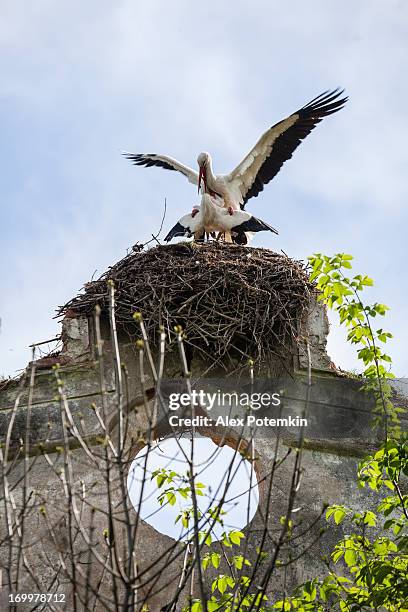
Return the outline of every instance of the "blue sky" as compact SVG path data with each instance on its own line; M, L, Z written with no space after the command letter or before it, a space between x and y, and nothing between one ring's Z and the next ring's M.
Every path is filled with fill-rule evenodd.
M249 517L252 519L258 506L259 494L256 474L251 464L227 445L219 447L210 439L198 436L194 442L194 461L197 468L198 481L204 483L203 495L197 498L198 507L204 515L215 501L225 497L223 509L227 512L225 525L215 524L211 535L219 540L226 526L232 529L242 529L248 523L247 504L250 508ZM148 458L146 463L146 446L139 452L132 463L128 476L128 487L130 499L135 509L139 507L141 493L143 493L141 517L159 531L177 539L181 537L183 530L180 522L174 523L181 510L191 507L191 498L184 500L179 494L175 506L167 504L158 508L157 499L157 482L149 476L155 469L173 469L184 477L188 471L188 464L184 457L191 457L191 440L181 437L162 440L148 452ZM149 477L145 476L146 470Z
M407 160L406 133L408 6L404 1L366 0L342 3L258 0L219 3L107 1L67 2L13 0L0 6L1 216L0 232L1 290L0 374L9 375L26 365L29 343L53 337L60 329L53 318L55 308L73 296L85 282L123 256L133 243L146 240L159 227L165 196L168 204L166 230L198 200L195 190L183 177L157 169L134 168L120 156L119 150L168 153L193 166L200 150L211 151L216 172L230 171L267 127L289 114L325 89L343 85L351 98L346 108L317 127L264 192L250 203L248 209L280 230L278 237L261 233L253 243L303 258L315 251L329 253L344 251L354 254L356 271L373 275L377 286L367 291L367 299L384 301L392 310L383 325L397 336L390 346L398 376L408 375L406 310L407 294ZM334 321L329 342L330 355L341 367L356 367L354 355Z

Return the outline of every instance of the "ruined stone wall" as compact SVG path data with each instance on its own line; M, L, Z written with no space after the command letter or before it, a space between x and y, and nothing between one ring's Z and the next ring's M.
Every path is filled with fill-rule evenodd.
M33 464L28 486L34 495L56 501L59 494L58 477L44 458L44 450L62 463L63 418L57 380L62 380L64 392L73 420L90 446L103 444L104 436L92 405L101 403L101 364L98 360L92 323L86 318L72 318L63 320L63 349L60 356L35 362L35 376L31 399L29 380L10 382L0 391L0 423L3 440L12 417L15 421L11 433L12 451L18 459L8 477L11 482L22 478L24 462L18 449L25 437L27 411L30 410L30 460ZM292 366L291 374L301 380L308 376L310 364L315 390L312 421L304 442L302 463L303 469L302 485L297 500L305 525L314 522L325 502L332 504L345 502L357 510L375 502L374 497L358 489L356 482L356 468L359 458L377 445L380 437L371 428L369 411L360 411L363 402L357 387L348 386L339 405L328 410L325 382L335 380L341 385L343 380L334 369L326 352L327 318L323 306L312 303L299 331L299 344L289 350ZM45 542L51 538L38 511L28 518L29 531L34 535L31 546L27 548L27 561L46 589L59 561L58 550L63 551L67 545L67 517L62 514L54 516L58 541L40 548L37 541ZM144 389L151 388L155 384L147 367L142 382L136 348L124 334L119 334L121 361L129 375L125 406L134 411L126 442L134 455L141 446L141 437L147 422L142 411L134 408ZM93 519L98 542L96 550L103 550L102 535L106 521L102 515L91 518L90 510L93 502L103 506L104 491L97 468L93 468L83 449L72 439L72 453L75 483L83 483L90 492L89 505L81 510L81 520L85 526ZM342 527L332 528L296 563L289 566L286 576L287 588L316 575L322 570L320 554L328 553L341 534ZM156 561L172 544L172 540L141 521L136 547L136 557L139 571L147 570L146 575L157 569ZM276 435L256 440L257 472L260 482L267 473L276 454L283 456L296 447L298 435L287 429L282 432L277 443ZM279 530L279 517L285 512L288 488L295 455L294 451L277 471L272 488L272 504L269 510L271 538ZM102 328L104 341L102 370L105 387L104 395L112 436L117 429L115 376L109 328L105 324ZM162 589L149 599L150 610L159 610L169 599L182 569L182 558L177 553L181 545L175 545L175 554L160 561L162 574L157 585ZM266 499L265 482L261 485L260 506L250 526L252 535L248 541L248 556L254 559L262 530ZM180 376L180 363L176 354L167 357L165 377ZM66 610L70 609L70 583L61 576L58 590L67 594ZM192 374L197 378L204 367L201 362L192 363ZM283 583L275 581L268 590L279 594ZM310 534L311 540L318 534L323 522L318 521ZM7 599L7 584L0 595L5 606ZM112 496L119 501L122 492L114 489ZM37 589L27 576L27 590ZM200 433L214 438L213 432L204 429ZM221 369L211 377L226 377ZM267 376L260 366L256 376ZM84 570L92 559L83 558ZM57 361L62 365L57 371L52 367ZM95 573L95 585L102 578ZM2 563L7 565L8 559L3 556ZM221 545L213 543L214 551ZM19 394L19 405L14 404Z

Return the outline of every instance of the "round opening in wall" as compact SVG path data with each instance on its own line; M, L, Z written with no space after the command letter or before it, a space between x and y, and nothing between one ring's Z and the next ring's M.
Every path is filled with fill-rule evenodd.
M190 436L168 438L155 442L150 449L146 446L141 449L131 464L127 481L129 497L134 508L144 520L158 531L176 539L184 539L191 536L194 512L193 498L189 468L191 464L192 442ZM199 530L211 535L211 540L222 539L223 533L233 530L241 530L251 521L258 507L259 493L256 473L251 463L232 448L226 445L219 447L210 438L194 436L193 441L193 457L196 506L199 519Z

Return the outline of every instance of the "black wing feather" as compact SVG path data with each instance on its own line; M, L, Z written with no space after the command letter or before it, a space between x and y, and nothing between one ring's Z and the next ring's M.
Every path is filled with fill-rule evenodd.
M165 242L168 242L174 238L180 236L186 236L190 237L192 235L190 230L189 228L184 226L178 222L170 231L164 239Z
M148 154L138 154L124 153L123 155L135 165L140 166L150 167L155 166L162 168L173 171L177 170L170 164L162 160L153 158L157 155L152 153Z
M270 231L276 234L278 234L277 230L268 224L261 220L251 215L251 218L237 226L233 227L231 231L236 232L239 234L243 232L253 232L266 231Z
M299 117L295 123L277 138L273 145L271 153L261 166L253 183L245 195L242 206L242 209L251 197L255 197L263 190L265 185L271 181L279 171L285 161L289 160L295 150L306 136L310 133L323 118L343 109L348 97L341 97L345 90L335 89L337 90L322 93L296 112Z

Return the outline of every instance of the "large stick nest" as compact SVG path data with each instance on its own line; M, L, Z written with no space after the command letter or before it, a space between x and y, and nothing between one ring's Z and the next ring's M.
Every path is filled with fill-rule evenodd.
M164 326L170 340L174 340L174 326L181 325L185 333L186 343L190 351L206 360L208 364L221 363L225 366L227 356L244 364L250 358L268 360L272 354L287 357L289 348L297 337L299 322L313 292L313 286L309 280L305 265L286 256L264 249L212 242L206 244L182 243L166 246L157 246L148 250L130 254L113 266L97 280L86 284L83 292L58 310L61 316L69 310L79 315L92 315L97 303L104 313L108 311L108 280L113 280L115 285L117 322L133 337L139 330L131 315L136 312L141 312L150 338L156 343L159 327Z

